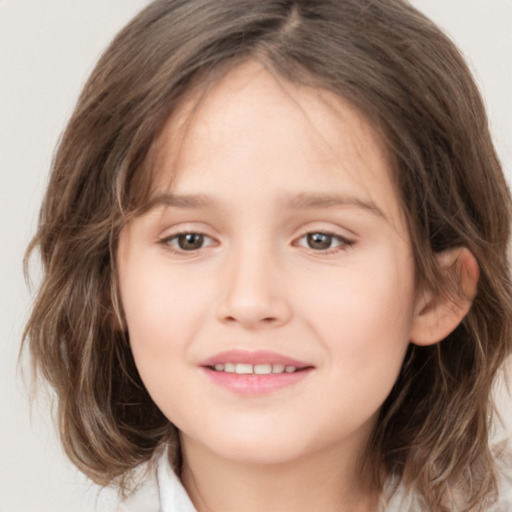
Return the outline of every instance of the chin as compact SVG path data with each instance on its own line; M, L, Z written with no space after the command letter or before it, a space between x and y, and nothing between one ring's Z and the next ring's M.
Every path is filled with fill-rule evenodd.
M284 464L295 460L305 455L309 449L308 444L301 440L283 436L277 433L273 433L266 435L262 435L261 431L252 433L246 432L242 435L237 435L231 431L229 437L225 435L225 432L221 432L219 436L212 436L207 443L196 440L206 448L214 452L220 457L230 461L242 464L267 465Z

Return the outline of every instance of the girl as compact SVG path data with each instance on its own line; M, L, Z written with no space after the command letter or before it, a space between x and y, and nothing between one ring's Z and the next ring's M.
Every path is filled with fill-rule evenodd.
M30 249L39 248L46 273L25 335L36 369L55 388L59 401L59 424L63 445L74 463L97 483L116 485L126 498L118 510L171 511L417 511L508 510L512 505L504 451L489 446L493 381L511 350L511 293L507 253L511 209L508 190L492 145L482 102L465 64L449 39L405 1L317 0L160 0L152 3L119 34L93 71L58 149L36 236Z

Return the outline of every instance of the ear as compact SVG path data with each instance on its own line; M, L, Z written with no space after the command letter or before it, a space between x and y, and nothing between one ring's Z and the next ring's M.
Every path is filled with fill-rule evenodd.
M470 309L476 295L479 276L479 269L477 261L471 252L465 248L454 248L438 254L437 258L439 266L448 273L454 272L453 280L458 284L458 290L451 294L441 294L437 296L430 292L426 292L419 296L415 308L414 316L410 334L410 341L417 345L425 346L434 344L442 340L456 328Z

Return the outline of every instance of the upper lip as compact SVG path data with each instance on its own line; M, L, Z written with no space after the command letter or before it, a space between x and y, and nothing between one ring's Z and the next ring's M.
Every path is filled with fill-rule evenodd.
M256 365L263 364L279 364L287 366L295 366L298 370L314 366L310 363L298 360L272 351L262 350L251 351L238 349L236 350L231 350L219 353L200 362L200 366L207 367L214 367L216 364L229 363L237 364L236 363Z

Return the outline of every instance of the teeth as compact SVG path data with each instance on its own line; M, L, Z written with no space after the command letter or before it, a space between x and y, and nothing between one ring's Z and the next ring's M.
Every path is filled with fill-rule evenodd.
M268 364L261 364L259 365L255 365L253 370L255 374L262 374L260 375L267 374L271 374L272 372L272 365Z
M224 371L230 373L234 373L235 371L235 364L230 363L226 363L224 366Z
M249 364L236 364L235 369L235 373L240 374L252 374L253 372L253 366Z
M260 364L254 365L242 363L219 363L214 366L215 371L240 374L247 374L266 375L271 374L292 373L298 370L296 367L290 365L274 364Z

